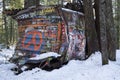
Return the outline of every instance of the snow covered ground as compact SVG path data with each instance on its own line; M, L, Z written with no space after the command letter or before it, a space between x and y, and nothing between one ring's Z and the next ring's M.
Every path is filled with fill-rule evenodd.
M88 59L86 61L72 60L66 65L65 65L61 68L60 69L56 69L50 72L37 68L27 71L24 72L18 75L14 75L14 74L10 69L15 65L10 63L5 64L1 63L0 66L0 80L120 80L120 50L117 50L117 61L115 62L109 61L109 65L102 66L101 60L101 56L99 52L97 52L94 54ZM10 55L15 52L14 51L13 49L9 50L4 49L0 54L6 54L8 56L12 56ZM0 58L0 62L5 61L5 60L1 55Z
M5 63L7 63L7 59L8 61L10 57L11 58L14 53L14 47L10 47L10 49L2 49L2 52L0 52L0 64Z

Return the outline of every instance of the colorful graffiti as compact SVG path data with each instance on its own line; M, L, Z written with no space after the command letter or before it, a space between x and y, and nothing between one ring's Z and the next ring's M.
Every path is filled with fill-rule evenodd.
M22 46L21 44L22 49L26 50L35 51L40 51L40 49L42 41L42 33L36 30L31 30L33 31L28 31L23 37L22 42Z

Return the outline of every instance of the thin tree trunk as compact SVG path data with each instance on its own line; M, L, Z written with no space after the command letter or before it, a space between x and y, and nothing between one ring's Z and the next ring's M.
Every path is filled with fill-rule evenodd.
M16 32L17 32L17 26L14 24L16 24L14 20L13 21L13 25L12 23L13 29L14 30L12 34L13 34L13 40L12 38L13 41L11 42L15 43L16 39L17 34L18 35Z
M95 28L95 22L94 18L93 11L92 1L90 0L83 0L84 5L85 19L85 33L87 41L87 50L88 48L87 52L88 56L92 54L93 53L98 50L98 45L97 36Z
M2 25L4 25L3 21L4 23L3 19L4 21L3 13L2 16L2 20L1 18L2 22L1 29L2 32L1 37L1 41L3 44L3 40L4 34L3 36L4 30L4 26Z
M107 43L108 45L107 40L107 34L106 30L107 32L107 27L106 16L107 12L106 14L106 0L100 0L100 35L101 45L102 59L102 64L105 65L103 64L108 64L108 56Z
M117 45L116 47L117 42L116 44L117 39L116 41L117 37L116 30L114 23L113 15L112 8L112 0L106 0L106 14L107 12L106 17L107 25L106 23L107 29L107 33L108 47L109 59L113 61L117 60L116 59L116 51Z
M7 46L7 48L9 44L8 39L8 29L7 24L6 17L7 16L3 15L4 22L5 32L5 43ZM3 0L3 12L5 9L5 0Z
M15 43L17 41L18 37L18 25L16 25L17 21L16 23L14 19L13 22L13 31L14 29L13 34L13 43Z
M116 13L116 18L117 24L116 22L117 30L117 49L119 49L120 47L120 0L116 0L116 6L117 4Z
M95 18L96 16L95 20L95 24L97 35L99 47L100 52L101 51L101 47L100 38L100 21L98 20L100 20L99 16L100 18L99 13L99 0L95 0L95 6L94 4L95 12Z
M12 43L13 36L12 32L13 34L13 26L12 22L13 22L11 18L10 19L10 43Z

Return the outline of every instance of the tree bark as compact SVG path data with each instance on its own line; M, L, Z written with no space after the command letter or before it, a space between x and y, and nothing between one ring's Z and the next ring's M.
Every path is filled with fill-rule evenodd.
M95 24L97 35L98 42L99 46L99 50L101 51L101 47L100 38L100 21L98 20L100 20L99 16L100 18L99 13L99 0L95 0L94 9L95 7L95 18L96 16L95 20Z
M96 32L95 27L95 22L94 18L93 11L92 1L90 0L83 0L84 5L85 19L85 31L87 46L87 52L85 52L89 55L88 56L95 52L95 51L100 50L98 48L98 44Z
M12 43L13 35L13 21L11 17L10 19L10 43Z
M5 32L5 43L7 47L9 45L8 38L8 33L7 20L6 15L3 15L4 22ZM5 9L6 4L5 6L5 0L3 0L3 12Z
M107 48L108 46L109 59L113 61L117 60L116 59L116 51L117 45L116 47L117 42L116 44L117 40L115 39L117 39L116 28L114 24L113 14L112 9L112 0L106 0L106 14L107 12L106 16L106 20L107 24L106 23L107 29L107 36L108 44Z
M97 27L98 26L97 28L100 28L97 30L100 30L100 41L102 56L102 63L104 64L108 64L108 58L113 61L117 60L116 59L116 43L117 45L116 40L117 38L116 33L116 29L114 25L113 15L112 10L112 0L95 0L96 14Z
M117 24L116 22L117 32L117 37L118 35L117 40L117 49L120 49L120 0L116 0L116 6L117 4L116 13L116 18Z
M107 19L106 21L107 16L106 18L107 13L105 12L107 12L106 9L106 0L95 0L95 5L96 15L96 19L97 23L96 21L97 25L97 28L100 28L97 30L101 30L99 32L101 33L99 34L100 40L99 41L101 50L100 50L102 54L102 63L103 65L108 64L108 53L107 44L108 46L107 37L107 31L106 33L107 29Z

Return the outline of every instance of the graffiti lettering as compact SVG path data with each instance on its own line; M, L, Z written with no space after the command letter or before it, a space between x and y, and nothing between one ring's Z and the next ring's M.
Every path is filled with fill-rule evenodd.
M16 17L16 19L23 19L28 18L32 18L36 16L37 16L38 13L39 17L43 17L39 15L43 15L50 13L55 12L55 8L51 7L50 8L46 8L39 11L38 12L37 14L34 10L34 12L30 12L28 13L22 14ZM44 17L45 17L46 16L44 16Z
M47 8L43 9L41 12L40 10L40 15L50 13L54 12L56 10L53 8Z

